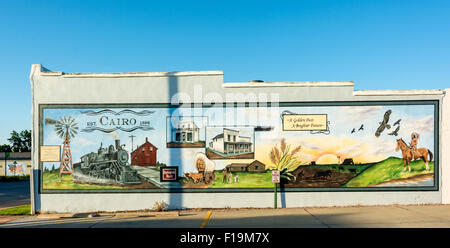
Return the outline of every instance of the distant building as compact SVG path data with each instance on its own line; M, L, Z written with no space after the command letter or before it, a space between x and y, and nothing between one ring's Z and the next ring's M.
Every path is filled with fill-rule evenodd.
M238 171L257 172L262 172L266 171L265 166L266 165L257 160L256 160L251 163L233 163L226 166L227 171L237 172Z
M5 172L7 176L8 175L13 175L17 173L11 169L14 167L17 169L21 167L22 167L22 170L25 175L30 175L31 171L32 162L31 159L31 152L9 152L9 153L8 157L5 152L0 152L0 176L5 176ZM5 166L5 156L6 158L6 169Z
M209 148L215 151L225 154L234 154L249 153L253 152L253 149L251 137L239 136L239 131L225 128L223 128L223 133L216 135L209 144Z
M346 158L342 163L342 165L353 165L354 163L353 159L351 158Z
M177 122L176 127L172 128L171 142L187 144L185 143L194 143L199 142L199 132L200 128L195 124L193 120L184 120Z
M140 146L139 146L132 152L131 153L131 165L144 166L155 166L157 162L157 149L159 149L149 142L148 143L148 139L146 136L146 142Z
M231 172L240 171L247 171L247 168L248 164L244 163L233 163L226 166L226 168L227 171L233 171Z

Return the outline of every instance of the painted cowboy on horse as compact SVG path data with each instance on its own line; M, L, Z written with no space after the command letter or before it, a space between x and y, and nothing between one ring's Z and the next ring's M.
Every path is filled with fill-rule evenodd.
M417 156L416 157L417 153L417 148L419 136L419 134L415 132L414 131L411 135L410 149L411 148L413 152L413 160L415 160Z
M399 149L402 151L402 155L404 162L404 171L406 171L406 167L408 164L408 170L411 171L410 162L415 160L420 159L425 163L427 172L429 170L429 166L428 162L433 160L433 156L432 152L428 149L424 148L417 148L418 140L419 136L417 133L413 132L411 135L411 142L409 147L403 139L397 139L397 146L395 150L398 151ZM429 161L428 159L429 156Z

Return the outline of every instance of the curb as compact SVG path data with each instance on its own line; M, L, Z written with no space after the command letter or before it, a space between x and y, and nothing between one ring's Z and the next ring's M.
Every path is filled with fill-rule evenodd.
M132 217L178 217L180 212L176 211L171 211L169 212L129 212L110 214L106 213L102 214L94 213L77 213L49 214L40 214L36 216L39 219L47 219L70 218L90 218L106 216L113 216L117 218Z
M116 213L115 216L116 218L131 217L177 217L179 216L179 212L177 211L171 211L169 212L141 212L123 213Z
M37 218L40 219L47 219L64 218L74 218L76 214L41 214L37 215Z

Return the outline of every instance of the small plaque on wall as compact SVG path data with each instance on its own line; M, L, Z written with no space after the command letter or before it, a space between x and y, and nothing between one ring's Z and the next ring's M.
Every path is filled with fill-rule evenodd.
M176 166L169 166L167 167L161 167L160 172L160 181L163 182L174 181L178 181L178 167Z
M327 130L327 114L284 114L283 117L283 131L323 131Z
M61 151L61 147L58 145L49 145L45 146L40 146L40 161L43 162L60 162L61 158L60 159Z

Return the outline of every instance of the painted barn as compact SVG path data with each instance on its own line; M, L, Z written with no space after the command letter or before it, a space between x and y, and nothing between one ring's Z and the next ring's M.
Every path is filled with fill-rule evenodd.
M157 162L157 150L158 148L148 141L148 140L147 136L146 139L145 143L140 146L139 146L132 152L131 153L131 165L144 166L155 166Z
M232 163L226 166L227 171L237 172L238 171L257 172L264 172L266 171L265 166L265 164L257 160L252 161L254 162L248 163Z
M265 166L265 164L257 160L254 161L248 165L247 170L247 171L252 172L264 172L266 171Z

